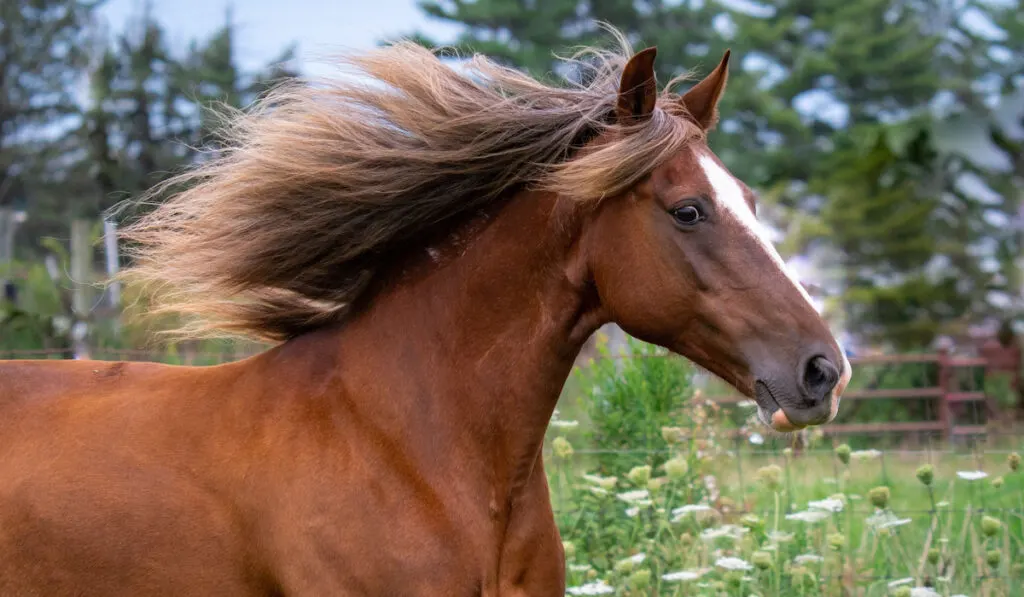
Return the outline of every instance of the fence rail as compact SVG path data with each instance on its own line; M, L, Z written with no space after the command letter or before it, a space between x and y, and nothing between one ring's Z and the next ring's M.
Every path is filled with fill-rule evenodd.
M937 385L926 387L871 389L859 389L846 392L843 397L843 401L882 400L926 400L933 404L934 419L918 421L879 423L849 423L831 424L821 428L824 433L832 435L890 432L934 432L942 434L945 438L978 435L986 435L989 426L983 424L961 424L956 422L952 414L955 405L970 403L978 405L988 414L992 409L990 398L983 390L960 387L958 373L963 370L986 370L989 364L985 358L954 356L945 351L929 354L904 354L874 355L851 359L851 365L856 372L857 366L882 365L933 364L938 368ZM735 404L745 401L746 397L733 394L727 394L709 397L719 404Z

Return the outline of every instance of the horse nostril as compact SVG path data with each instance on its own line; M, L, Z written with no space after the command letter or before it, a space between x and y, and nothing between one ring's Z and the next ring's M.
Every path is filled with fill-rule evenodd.
M807 361L803 374L803 382L808 398L815 402L826 400L838 382L840 376L837 368L831 361L821 356L816 356Z

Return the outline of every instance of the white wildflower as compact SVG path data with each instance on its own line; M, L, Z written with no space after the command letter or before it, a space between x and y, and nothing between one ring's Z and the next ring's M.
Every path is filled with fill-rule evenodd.
M906 525L913 521L908 518L899 518L888 511L878 511L864 521L869 525L877 529L886 529Z
M765 441L763 436L759 433L754 433L750 434L749 441L750 443L756 445L762 445Z
M554 428L565 429L572 429L578 427L579 425L578 421L570 420L552 420L549 425Z
M803 554L795 556L794 561L798 564L820 563L824 561L823 557L817 554Z
M910 577L895 580L888 583L888 588L895 588L904 585L913 583L914 579Z
M626 562L626 561L630 562L635 565L640 564L646 559L646 553L639 553L624 559L620 562Z
M724 538L738 539L750 530L746 528L733 525L724 525L720 527L707 529L700 534L701 538L707 541L711 541L720 538Z
M640 505L650 505L649 495L649 491L645 489L640 489L618 494L617 498L625 502Z
M674 572L666 573L661 576L662 580L669 582L682 582L695 580L703 576L704 572L705 571L683 570Z
M827 498L822 500L809 502L808 507L813 510L821 510L829 512L841 512L845 506L841 499L833 498Z
M573 595L595 595L610 594L614 593L614 588L607 584L602 580L598 580L598 581L575 587L570 587L566 589L567 593Z
M811 524L820 522L830 517L828 513L820 510L809 510L807 511L797 512L792 514L786 515L786 519L799 521Z
M723 557L716 560L715 565L721 568L729 570L740 570L745 571L753 569L753 566L749 563L742 559L734 557Z
M988 474L984 472L979 470L980 471L958 471L957 476L965 480L970 481L974 481L982 479L988 477Z
M794 539L794 533L789 533L777 531L773 531L768 533L768 539L776 543L788 543Z
M860 450L851 452L850 458L854 460L871 460L879 458L881 455L881 451L874 449L867 450Z
M603 477L599 475L585 474L581 477L587 481L592 483L606 490L610 490L616 487L617 481L617 477Z
M936 591L929 587L913 587L911 590L911 597L941 597L940 593L936 592Z
M879 529L884 529L901 526L911 523L912 519L907 518L901 519L897 518L883 523L878 526Z
M569 564L568 569L573 572L586 572L593 568L588 564Z
M671 511L673 516L681 516L690 513L712 510L710 506L706 504L690 504L675 508Z
M600 496L604 496L609 495L608 491L600 487L589 487L590 491L596 495Z
M630 507L625 510L625 514L629 517L635 517L639 515L640 509L639 507Z
M747 399L737 403L737 406L741 408L756 408L757 404L755 401Z

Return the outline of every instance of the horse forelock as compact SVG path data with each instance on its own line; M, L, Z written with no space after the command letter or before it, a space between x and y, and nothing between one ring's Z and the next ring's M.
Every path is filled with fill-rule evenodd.
M621 71L631 52L622 35L616 35L621 47L616 51L589 49L566 61L587 73L586 82L557 88L478 56L454 68L425 48L405 42L342 59L355 75L327 81L289 82L271 91L247 113L230 113L221 136L224 145L205 162L151 190L142 201L171 196L122 231L134 264L123 276L127 281L154 284L163 291L150 297L153 313L185 314L184 324L168 333L185 336L237 334L278 342L344 319L361 302L386 264L413 250L423 251L427 239L472 212L487 209L525 189L543 189L583 202L619 195L703 133L681 111L678 97L666 89L650 119L624 128L612 122Z

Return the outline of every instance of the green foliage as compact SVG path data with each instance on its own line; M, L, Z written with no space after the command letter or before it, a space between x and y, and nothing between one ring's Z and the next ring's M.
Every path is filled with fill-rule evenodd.
M750 595L769 597L791 596L890 595L903 588L904 594L950 595L1016 595L1019 571L1007 562L1019 562L1024 544L1020 499L1024 478L1018 471L1005 475L1005 481L988 484L976 474L956 474L966 456L987 470L1003 467L1001 455L937 453L926 466L916 459L871 452L855 452L839 470L828 449L785 457L743 451L719 453L684 479L643 487L624 477L610 478L582 472L565 460L550 461L547 467L559 529L565 546L568 594L606 594L626 597ZM689 442L673 444L672 452L690 453L701 440L693 437ZM927 472L928 485L915 480L915 469ZM755 469L764 482L756 483L744 476Z
M578 385L582 392L578 402L590 423L585 438L590 445L605 450L640 448L648 450L665 450L668 444L660 429L674 425L678 421L687 402L693 395L693 366L687 361L675 358L666 358L667 350L629 338L627 352L622 355L611 355L605 339L599 340L598 348L601 358L595 360L591 365L576 372ZM604 474L618 475L634 466L644 464L634 455L619 457L613 454L600 457L599 470ZM663 461L656 460L649 464L661 465Z

